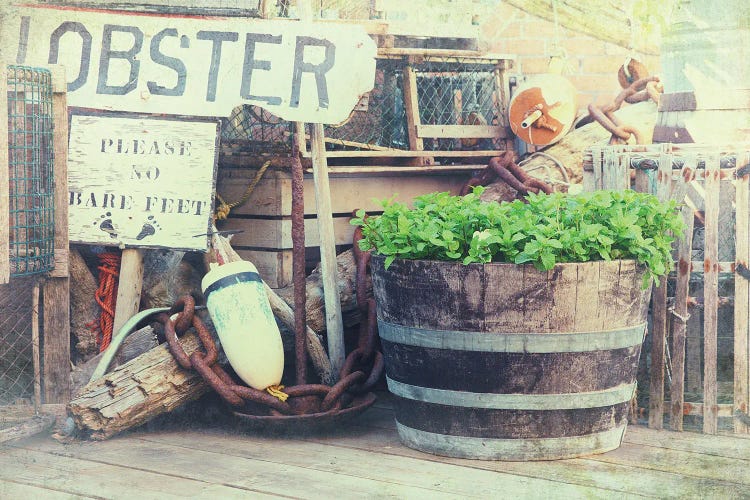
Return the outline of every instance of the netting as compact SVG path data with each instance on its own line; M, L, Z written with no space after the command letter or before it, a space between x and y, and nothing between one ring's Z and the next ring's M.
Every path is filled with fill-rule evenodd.
M0 406L17 403L20 399L30 402L33 391L34 374L33 369L33 352L31 328L32 290L34 278L26 277L11 280L10 284L0 285Z
M495 62L485 59L455 58L427 58L422 62L412 65L416 78L420 125L505 125L503 103L498 83L498 70ZM362 98L346 121L341 124L325 126L326 146L328 150L374 151L407 150L412 148L409 142L404 91L405 60L398 59L378 59L373 90ZM235 109L223 127L223 140L228 141L240 139L248 142L244 146L259 153L282 153L291 151L292 129L290 124L255 106L244 105ZM484 150L505 148L498 138L423 138L423 149L430 151Z
M10 244L10 276L22 276L43 273L52 269L54 261L54 210L52 96L51 74L48 70L19 66L7 66L8 116L9 198Z

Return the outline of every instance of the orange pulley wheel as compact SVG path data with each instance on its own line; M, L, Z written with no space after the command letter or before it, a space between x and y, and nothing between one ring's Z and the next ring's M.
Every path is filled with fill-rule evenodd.
M572 125L575 118L577 106L577 91L569 80L559 75L549 74L531 76L519 86L510 102L509 111L509 118L511 129L520 139L529 144L540 146L548 145L558 141L566 134Z

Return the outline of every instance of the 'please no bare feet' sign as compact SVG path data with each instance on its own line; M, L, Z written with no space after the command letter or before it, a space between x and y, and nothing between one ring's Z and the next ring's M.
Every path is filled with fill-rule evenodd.
M70 130L69 175L69 236L71 242L134 247L170 248L188 250L205 250L207 246L207 231L211 220L216 159L217 122L99 115L72 115Z

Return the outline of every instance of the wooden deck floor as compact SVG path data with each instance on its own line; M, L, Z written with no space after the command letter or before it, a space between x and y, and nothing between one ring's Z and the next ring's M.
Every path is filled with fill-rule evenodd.
M656 432L640 426L630 426L623 444L618 450L597 456L550 462L500 462L453 459L429 455L403 447L398 439L387 395L361 416L336 431L305 437L263 437L225 427L201 428L168 427L157 430L143 428L105 442L80 442L64 445L43 436L0 448L0 499L95 498L328 498L404 498L408 499L475 498L631 498L635 497L682 498L750 498L750 437L710 436L693 433Z

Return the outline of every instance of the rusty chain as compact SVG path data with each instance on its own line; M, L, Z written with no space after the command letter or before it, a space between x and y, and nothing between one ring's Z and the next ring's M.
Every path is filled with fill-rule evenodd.
M623 123L614 114L625 102L632 104L645 101L650 99L658 104L662 87L658 76L646 76L635 81L620 92L612 104L598 106L592 103L588 107L590 116L594 119L612 135L610 144L621 142L625 143L633 136L637 144L643 144L644 137L637 128Z
M230 406L241 409L253 404L265 407L271 416L297 415L326 412L335 412L347 406L355 395L366 392L378 381L383 369L382 353L375 350L377 331L366 327L369 338L360 339L359 347L349 354L342 370L341 379L333 386L318 384L300 384L285 389L288 399L283 401L265 392L238 383L218 363L218 349L210 333L199 316L194 313L194 299L189 295L178 300L168 313L160 314L157 319L163 326L170 352L182 368L197 371L213 390ZM177 338L192 327L195 331L205 352L199 349L188 356ZM170 319L177 312L176 320Z
M542 180L535 178L530 175L514 161L514 155L512 151L506 151L499 156L492 158L489 162L487 167L472 177L462 188L460 192L462 196L471 192L472 188L479 185L486 186L499 180L506 184L517 192L517 197L521 197L525 196L531 192L538 193L541 191L548 194L553 192L553 188Z

